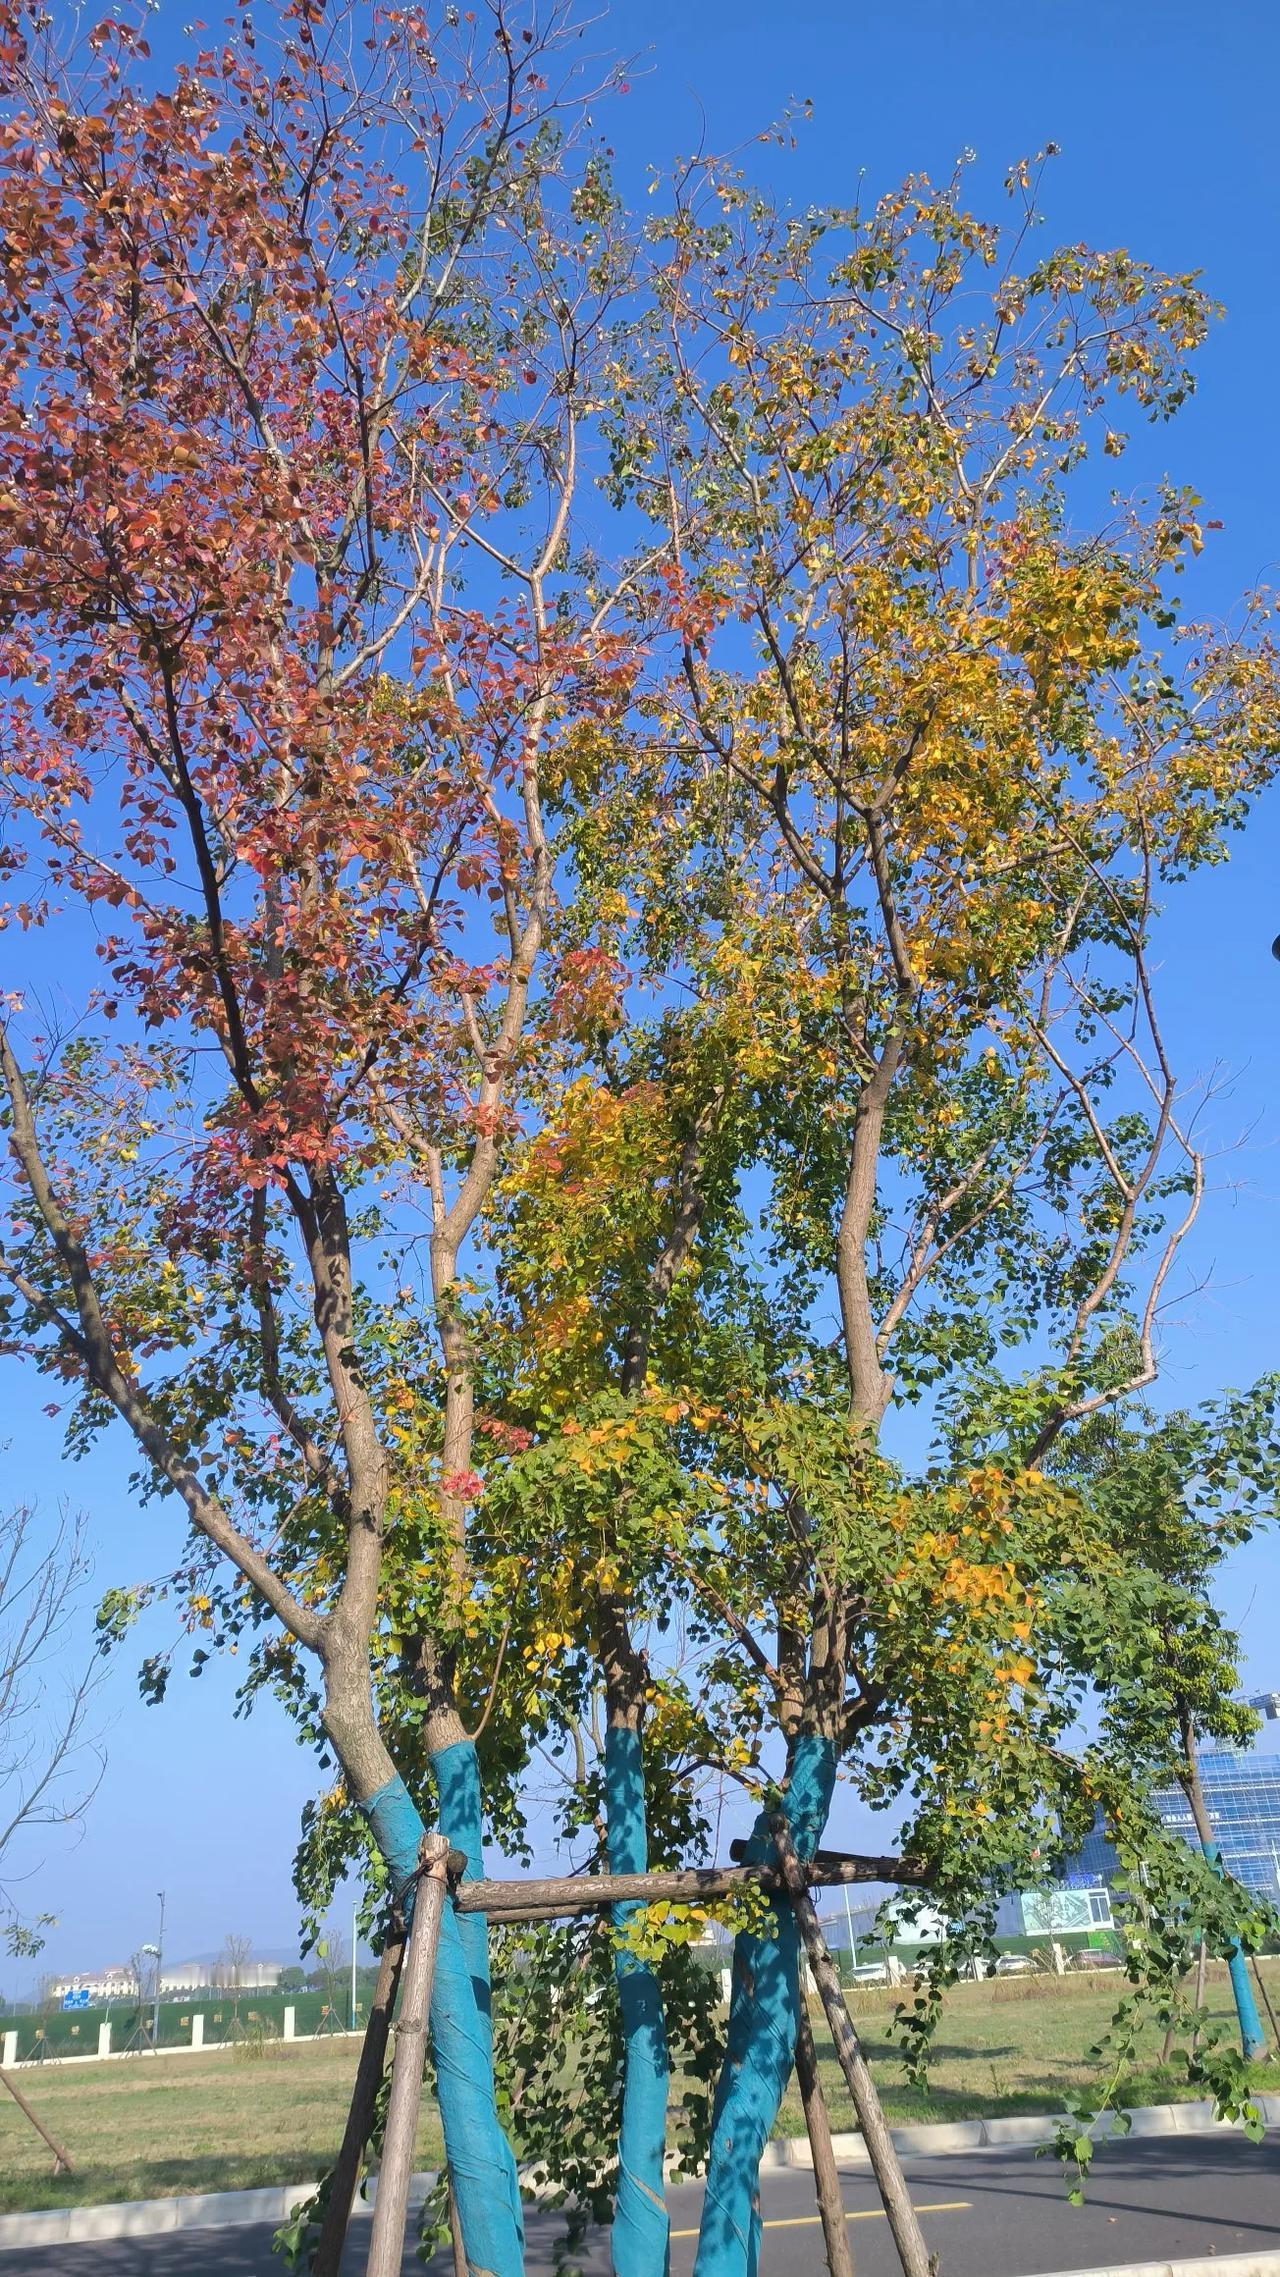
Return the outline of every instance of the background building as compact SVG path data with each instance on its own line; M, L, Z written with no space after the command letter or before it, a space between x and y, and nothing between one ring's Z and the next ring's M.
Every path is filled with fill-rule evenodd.
M163 1968L160 1991L162 1997L179 1997L201 1990L269 1991L275 1988L282 1974L282 1964L250 1958L239 1963L234 1977L224 1956L213 1956ZM86 1972L50 1980L50 1995L58 1999L73 1991L86 1991L92 2003L139 1996L137 1980L130 1965L124 1962L96 1972ZM153 1981L148 1971L145 1987L146 1998L153 1998Z
M60 1999L73 1992L87 1992L90 2004L138 1996L137 1979L128 1964L120 1963L99 1971L52 1978L49 1983L49 1997Z
M1280 1904L1280 1753L1222 1748L1199 1754L1201 1782L1210 1823L1227 1871L1242 1885L1270 1903ZM1075 1890L1112 1882L1119 1868L1116 1853L1099 1820L1063 1874L1064 1884ZM1182 1789L1176 1785L1156 1793L1152 1799L1165 1826L1193 1845L1196 1839L1190 1806Z
M232 1965L221 1955L210 1959L196 1960L163 1969L163 1992L179 1995L200 1989L225 1990L235 1988L247 1991L271 1990L276 1987L283 1972L283 1964L249 1957Z
M1199 1763L1201 1782L1211 1826L1228 1873L1260 1897L1280 1904L1280 1756L1226 1749L1201 1753ZM1196 1840L1190 1807L1180 1787L1156 1794L1155 1804L1165 1825L1191 1844Z

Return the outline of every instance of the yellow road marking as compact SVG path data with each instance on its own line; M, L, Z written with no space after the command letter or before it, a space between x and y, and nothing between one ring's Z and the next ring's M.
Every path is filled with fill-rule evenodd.
M816 2226L822 2217L816 2215L765 2220L762 2226L766 2229L801 2226ZM971 2210L972 2201L955 2201L933 2202L918 2205L913 2209L920 2214L938 2211ZM885 2218L884 2208L846 2210L846 2221ZM670 2231L672 2241L694 2238L700 2234L697 2228Z

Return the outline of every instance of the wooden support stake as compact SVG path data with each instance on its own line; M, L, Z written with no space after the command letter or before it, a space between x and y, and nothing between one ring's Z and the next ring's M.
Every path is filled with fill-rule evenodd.
M312 2277L338 2277L361 2165L371 2133L378 2091L383 2076L392 2015L405 1951L404 1928L392 1927L382 1950L373 2001L361 2051L344 2134L332 2176L330 2193L312 2264Z
M905 2277L934 2277L934 2270L880 2103L808 1891L805 1871L795 1851L786 1817L779 1815L770 1820L770 1827L811 1969L826 2012L837 2055L843 2069Z
M448 2210L453 2266L455 2277L469 2277L469 2266L466 2255L455 2191L450 2177L447 2194Z
M49 2131L8 2073L0 2070L0 2082L9 2092L31 2124L44 2140L54 2155L54 2176L61 2170L74 2175L74 2167L68 2154Z
M812 2154L817 2198L830 2277L854 2277L854 2265L827 2107L820 2079L806 2000L801 1988L795 2062Z
M449 1846L442 1835L427 1833L421 1841L419 1878L403 1968L403 1996L396 2036L389 2100L366 2277L400 2277L409 2195L426 2057L430 2000L441 1921L446 1897Z
M1207 1946L1205 1937L1202 1932L1199 1939L1194 2004L1197 2013L1203 2008L1205 2000L1207 1965ZM1200 2032L1200 2026L1198 2020L1193 2029L1191 2046L1193 2055L1198 2051Z

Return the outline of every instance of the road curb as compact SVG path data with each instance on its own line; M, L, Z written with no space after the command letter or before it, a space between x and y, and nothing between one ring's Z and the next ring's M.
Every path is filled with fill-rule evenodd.
M1050 2277L1280 2277L1280 2250L1224 2256L1214 2254L1175 2260L1163 2260L1138 2264L1114 2264L1092 2269L1050 2273Z
M282 2222L317 2188L314 2182L245 2190L0 2215L0 2253L43 2246L97 2242L199 2229ZM902 2156L951 2156L983 2150L1035 2148L1052 2142L1066 2115L1030 2114L1000 2118L901 2126L890 2131ZM1216 2257L1175 2263L1157 2262L1113 2270L1063 2272L1060 2277L1198 2277L1213 2270L1220 2277L1280 2277L1280 2251L1273 2254ZM1132 2137L1240 2132L1239 2123L1215 2120L1210 2101L1135 2108L1129 2115ZM812 2153L806 2137L778 2139L766 2145L760 2161L761 2173L812 2168ZM868 2166L869 2158L861 2135L843 2132L832 2137L837 2160L844 2166ZM1267 2128L1280 2128L1280 2093L1254 2097ZM433 2173L414 2175L412 2203L420 2206L435 2180ZM1100 2142L1123 2134L1110 2113L1094 2130ZM356 2211L368 2211L377 2192L373 2182Z
M311 2183L247 2190L18 2213L0 2217L0 2253L19 2249L156 2235L203 2227L232 2227L258 2222L282 2222L316 2187Z
M900 2155L937 2157L986 2149L1036 2148L1053 2143L1060 2126L1067 2124L1067 2114L1046 2113L894 2127L889 2131ZM1217 2120L1211 2100L1200 2100L1131 2109L1126 2129L1113 2113L1104 2114L1091 2131L1096 2140L1242 2132L1240 2122ZM761 2171L812 2167L812 2153L806 2136L779 2139L767 2144L761 2160ZM870 2162L862 2137L855 2133L836 2133L832 2140L839 2163L865 2166ZM1253 2099L1268 2129L1280 2129L1280 2093L1258 2094Z
M0 2255L8 2251L167 2234L207 2228L228 2228L285 2221L317 2188L315 2181L250 2190L212 2193L0 2215ZM436 2180L434 2171L412 2176L409 2205L411 2212L421 2208ZM352 2216L370 2213L376 2194L376 2178L356 2201Z

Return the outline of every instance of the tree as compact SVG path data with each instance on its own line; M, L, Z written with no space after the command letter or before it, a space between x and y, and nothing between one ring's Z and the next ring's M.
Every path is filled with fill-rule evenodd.
M567 27L466 16L275 6L156 93L135 31L104 26L72 71L10 0L3 48L0 647L15 925L101 920L101 977L62 1036L17 1004L2 1051L15 1171L4 1333L59 1385L74 1447L121 1418L135 1438L141 1491L176 1493L192 1529L177 1580L195 1659L247 1645L246 1697L273 1688L340 1772L309 1818L300 1870L313 1913L368 1827L393 1897L410 1898L427 1781L473 1873L488 1823L519 1841L522 1777L534 1743L577 1751L569 1812L617 1860L695 1845L706 1827L693 1780L707 1764L784 1803L802 1857L818 1842L838 1771L885 1806L913 1797L908 1837L944 1901L970 1913L1090 1814L1094 1757L1066 1744L1080 1701L1108 1663L1080 1607L1124 1609L1131 1564L1076 1481L1045 1471L1061 1434L1150 1382L1162 1299L1203 1178L1156 1017L1149 946L1159 893L1217 855L1275 760L1275 661L1260 613L1241 636L1182 634L1173 596L1203 528L1185 493L1105 510L1083 470L1121 450L1117 404L1172 411L1211 312L1196 282L1077 248L1032 257L1030 199L1005 237L920 183L871 214L783 217L717 165L687 169L640 265L626 243L602 151L568 134L581 88L548 85ZM789 2067L798 2013L794 1924L789 1910L743 1924L699 2275L728 2277L755 2254L755 2166ZM513 2277L521 2254L515 2167L496 2118L484 1927L446 1913L432 2019L446 2150L472 2264ZM629 2277L659 2266L666 2029L678 2003L655 1958L688 1921L617 1921L623 2164L642 2184L617 2232ZM584 468L612 489L630 565L615 577L580 497ZM881 1442L887 1415L920 1403L937 1443L913 1464ZM124 1633L146 1592L116 1591L103 1634ZM603 1775L584 1744L598 1690L606 1715Z
M124 2051L144 2050L152 2046L151 2009L155 1995L154 1976L155 1963L153 1947L141 1946L132 1951L126 1961L123 1972L128 1988L124 1997L132 2003L132 2024Z
M317 1957L320 1964L320 1987L325 1995L326 2007L335 2024L340 2024L344 2009L344 1980L349 1961L345 1939L339 1929L326 1925L325 1934L316 1944Z
M138 25L120 17L62 58L49 16L6 0L0 44L4 348L0 355L0 671L5 689L6 857L28 881L10 924L38 928L70 905L101 919L100 985L84 979L74 1034L43 1033L12 998L0 1057L9 1103L14 1229L3 1254L5 1338L60 1385L75 1446L118 1417L134 1437L141 1492L176 1496L191 1527L179 1583L193 1639L257 1642L257 1679L284 1692L341 1765L343 1795L365 1814L395 1893L410 1895L423 1820L377 1725L372 1664L399 1648L413 1667L443 1829L478 1867L482 1831L474 1752L463 1718L473 1391L460 1262L513 1112L534 988L545 1019L570 1023L593 984L589 959L540 975L553 891L540 773L565 711L610 713L626 697L628 651L606 632L607 594L582 595L563 573L576 470L615 272L610 204L593 157L565 137L591 88L574 83L564 20L349 7L326 19L306 0L263 10L157 87ZM519 2193L493 2105L483 1924L446 1921L433 2005L441 2112L468 2251L475 2264L509 2277L520 2256ZM429 1477L401 1471L394 1429L407 1375L434 1381L439 1422ZM416 1583L387 1619L382 1556L394 1529ZM404 1312L424 1225L430 1257L427 1304ZM106 1634L126 1628L139 1595L121 1590L105 1608Z
M1174 1841L1164 1869L1176 1893L1182 1879L1185 1926L1204 1951L1206 1932L1228 1961L1245 2063L1266 2051L1240 1935L1256 1940L1263 1918L1256 1900L1246 1890L1218 1891L1223 1869L1201 1786L1198 1757L1201 1738L1242 1747L1256 1731L1259 1717L1239 1697L1239 1639L1224 1624L1213 1597L1221 1561L1275 1514L1278 1386L1274 1378L1191 1412L1091 1418L1065 1440L1057 1458L1086 1482L1113 1537L1127 1545L1136 1562L1134 1615L1112 1635L1107 1739L1117 1759L1130 1766L1139 1792L1178 1783L1186 1795L1208 1877L1187 1876L1180 1843ZM1179 1954L1168 1957L1163 1986L1169 2043L1182 2017L1177 1996ZM1191 2018L1193 2052L1204 2079L1230 2085L1232 2065L1215 2065L1198 2045L1202 2017Z
M220 1988L231 1994L231 2027L234 2034L240 2026L240 1999L247 1967L252 1957L252 1938L238 1933L228 1933L225 1938L221 1957L215 1965L215 1980Z
M18 1866L23 1831L42 1825L71 1824L83 1817L100 1781L104 1761L91 1732L97 1669L92 1659L80 1674L56 1681L50 1666L68 1640L68 1630L82 1601L91 1568L84 1520L62 1517L51 1536L41 1534L35 1508L18 1504L0 1518L0 1932L10 1953L27 1955L39 1950L48 1915L35 1922L23 1917L15 1891L31 1869Z
M711 1632L737 1640L737 1741L751 1762L772 1717L786 1747L787 1802L802 1855L819 1839L841 1762L873 1801L916 1794L909 1843L959 1905L1026 1871L1044 1828L1078 1821L1091 1767L1063 1747L1085 1676L1069 1637L1081 1586L1118 1608L1124 1579L1096 1518L1042 1468L1060 1433L1154 1380L1162 1299L1203 1190L1203 1167L1158 1021L1150 954L1159 896L1199 861L1213 860L1276 764L1276 655L1261 605L1240 634L1180 623L1177 580L1204 540L1196 500L1174 489L1100 508L1085 466L1122 453L1121 403L1154 420L1177 409L1212 311L1195 280L1148 271L1126 254L1034 246L1034 170L1014 175L1014 226L1004 233L966 212L959 191L911 182L868 214L781 214L723 167L688 168L672 213L656 223L644 356L618 377L613 465L619 501L645 509L666 542L650 597L670 628L676 668L640 697L649 733L578 739L571 776L583 938L617 955L664 1010L611 1037L531 1153L512 1268L561 1342L560 1379L619 1363L656 1232L732 1098L737 1168L763 1213L762 1247L730 1216L703 1234L716 1279L701 1338L719 1373L683 1414L704 1524L646 1535L625 1585L674 1562ZM786 1921L743 1947L697 2267L709 2277L751 2262L757 2158L789 2069L796 2011L795 1955ZM913 1477L880 1451L886 1415L915 1404L933 1420L935 1450ZM583 1219L563 1205L565 1160L588 1164ZM738 1355L713 1305L735 1305ZM961 1805L981 1783L981 1824Z

